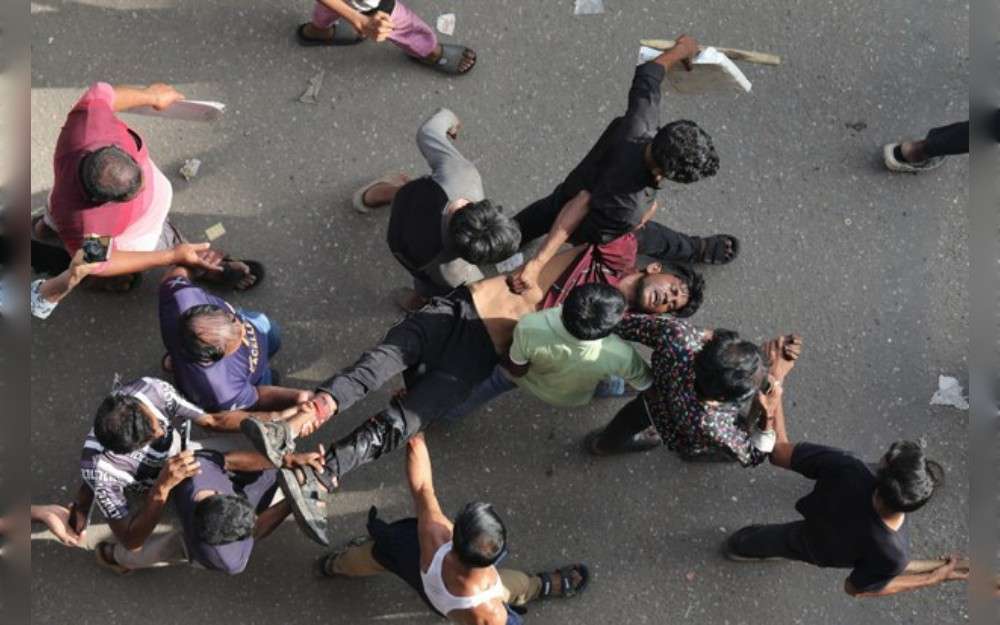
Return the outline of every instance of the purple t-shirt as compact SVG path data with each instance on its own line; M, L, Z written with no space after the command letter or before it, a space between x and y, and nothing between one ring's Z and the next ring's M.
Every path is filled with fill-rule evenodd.
M92 428L87 435L81 457L81 476L94 492L96 505L108 520L127 519L130 513L126 491L138 494L144 493L153 485L167 459L179 451L180 441L175 428L187 420L197 420L204 415L204 411L186 401L174 387L165 381L153 378L141 378L123 385L116 392L136 398L154 414L164 431L164 436L133 452L126 454L118 454L103 447L97 439Z
M194 518L197 503L194 499L198 492L207 490L226 495L243 495L259 514L268 508L277 488L277 470L273 469L260 472L246 473L229 473L224 468L224 457L220 453L212 451L198 451L197 456L200 464L201 472L178 485L173 492L173 499L183 527L184 537L190 559L209 569L236 575L244 570L252 552L254 541L252 537L243 540L221 545L209 545L202 542L197 535Z
M267 337L223 299L210 294L183 277L175 277L161 283L159 295L159 311L162 340L172 360L175 379L180 390L190 399L208 411L223 411L244 409L256 404L258 397L256 386L269 367ZM206 364L189 361L182 350L180 325L183 312L198 305L215 305L236 315L243 321L246 330L244 339L238 350L215 363Z

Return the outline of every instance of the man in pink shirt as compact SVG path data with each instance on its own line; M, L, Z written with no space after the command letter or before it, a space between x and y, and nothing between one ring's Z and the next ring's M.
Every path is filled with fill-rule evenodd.
M147 144L140 135L118 119L116 112L148 106L162 111L185 96L166 84L154 84L147 87L114 86L98 82L88 89L70 112L59 136L54 157L54 182L46 213L35 225L35 236L43 240L57 236L69 253L74 255L88 235L113 237L107 261L99 264L92 273L103 278L125 276L124 281L104 281L126 289L135 284L134 275L155 267L179 264L201 271L207 279L226 282L241 290L254 286L261 276L259 263L231 261L218 252L208 250L209 243L188 244L168 219L172 198L172 185L150 158Z

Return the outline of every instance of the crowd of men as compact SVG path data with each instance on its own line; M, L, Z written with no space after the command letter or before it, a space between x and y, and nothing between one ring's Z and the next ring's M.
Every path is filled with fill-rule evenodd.
M694 237L655 222L657 189L715 176L721 162L708 132L689 119L660 124L660 99L666 70L687 65L700 49L693 37L679 36L674 47L636 69L624 113L611 121L579 164L546 196L513 215L485 195L479 170L454 145L462 125L452 110L437 110L417 131L417 144L431 172L415 179L397 174L383 176L357 190L351 203L362 214L388 209L388 249L414 279L395 299L406 314L371 348L312 390L285 387L270 362L282 344L279 325L265 313L235 307L208 288L248 291L265 285L265 265L187 241L170 220L172 186L150 158L149 145L116 114L139 106L167 109L184 97L166 84L132 87L95 83L71 109L56 145L54 182L46 211L33 222L35 265L56 276L32 283L32 312L44 319L77 284L108 291L129 291L153 268L165 268L158 288L163 379L144 377L119 384L103 399L83 443L78 494L68 510L42 505L35 512L68 544L76 544L94 515L105 518L114 538L95 545L97 563L119 573L168 564L185 564L235 575L245 569L255 546L291 515L307 537L329 546L327 498L352 472L404 445L415 516L388 524L372 508L365 535L321 557L322 574L357 578L390 571L407 582L434 611L459 623L518 623L526 603L551 596L574 597L590 584L590 569L581 562L534 574L497 567L508 551L505 522L488 502L471 502L452 518L438 504L423 430L434 421L460 419L506 391L521 390L552 406L577 407L608 396L627 400L606 426L581 438L582 447L596 457L668 448L686 461L732 463L752 468L767 461L812 480L812 491L795 505L800 518L781 525L750 525L733 533L722 547L732 561L786 559L851 570L844 587L851 595L887 595L967 576L956 556L917 572L910 565L907 516L931 500L944 474L916 442L895 441L875 466L833 447L789 440L782 390L804 346L801 337L786 332L760 346L728 329L699 327L689 321L704 301L705 281L692 264L729 264L741 254L741 241L731 233ZM402 3L389 0L319 0L312 20L296 32L302 46L337 46L389 39L413 59L442 72L465 75L476 65L472 49L438 43L432 29ZM297 449L298 442L399 374L406 389L350 433L314 450ZM929 146L887 146L886 164L897 170L920 171ZM112 237L107 260L85 263L82 242L92 234ZM153 533L172 504L179 522L170 533ZM220 435L192 439L192 425ZM637 346L652 350L649 362Z

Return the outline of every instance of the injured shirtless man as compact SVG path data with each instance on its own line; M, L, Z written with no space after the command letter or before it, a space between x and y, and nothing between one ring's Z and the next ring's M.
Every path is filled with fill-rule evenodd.
M521 272L516 276L498 276L458 288L446 297L433 297L426 306L397 322L378 345L363 353L357 361L320 385L313 400L301 406L299 415L281 424L248 419L242 429L257 448L281 466L281 459L294 448L294 438L311 434L317 427L402 373L407 392L392 399L389 406L331 445L325 455L325 471L320 475L302 469L295 480L289 474L282 480L299 523L310 537L325 545L326 515L318 502L323 499L324 481L341 479L347 473L400 447L405 441L463 401L476 386L488 377L510 348L514 327L522 316L548 306L558 306L575 285L602 281L620 289L632 311L691 314L701 302L702 277L681 267L670 273L655 263L642 270L635 269L636 245L632 232L609 244L582 246L558 253L559 242L585 217L589 195L581 191L560 213L557 226L532 263L541 268L536 272Z

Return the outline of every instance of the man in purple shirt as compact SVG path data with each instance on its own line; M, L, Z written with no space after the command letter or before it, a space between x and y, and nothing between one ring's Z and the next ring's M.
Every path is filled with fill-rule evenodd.
M276 377L270 366L270 360L280 348L280 336L277 326L264 314L240 310L192 283L187 268L177 266L168 271L161 282L159 294L159 310L161 334L177 384L186 397L208 410L282 410L308 400L311 394L306 391L276 386Z

